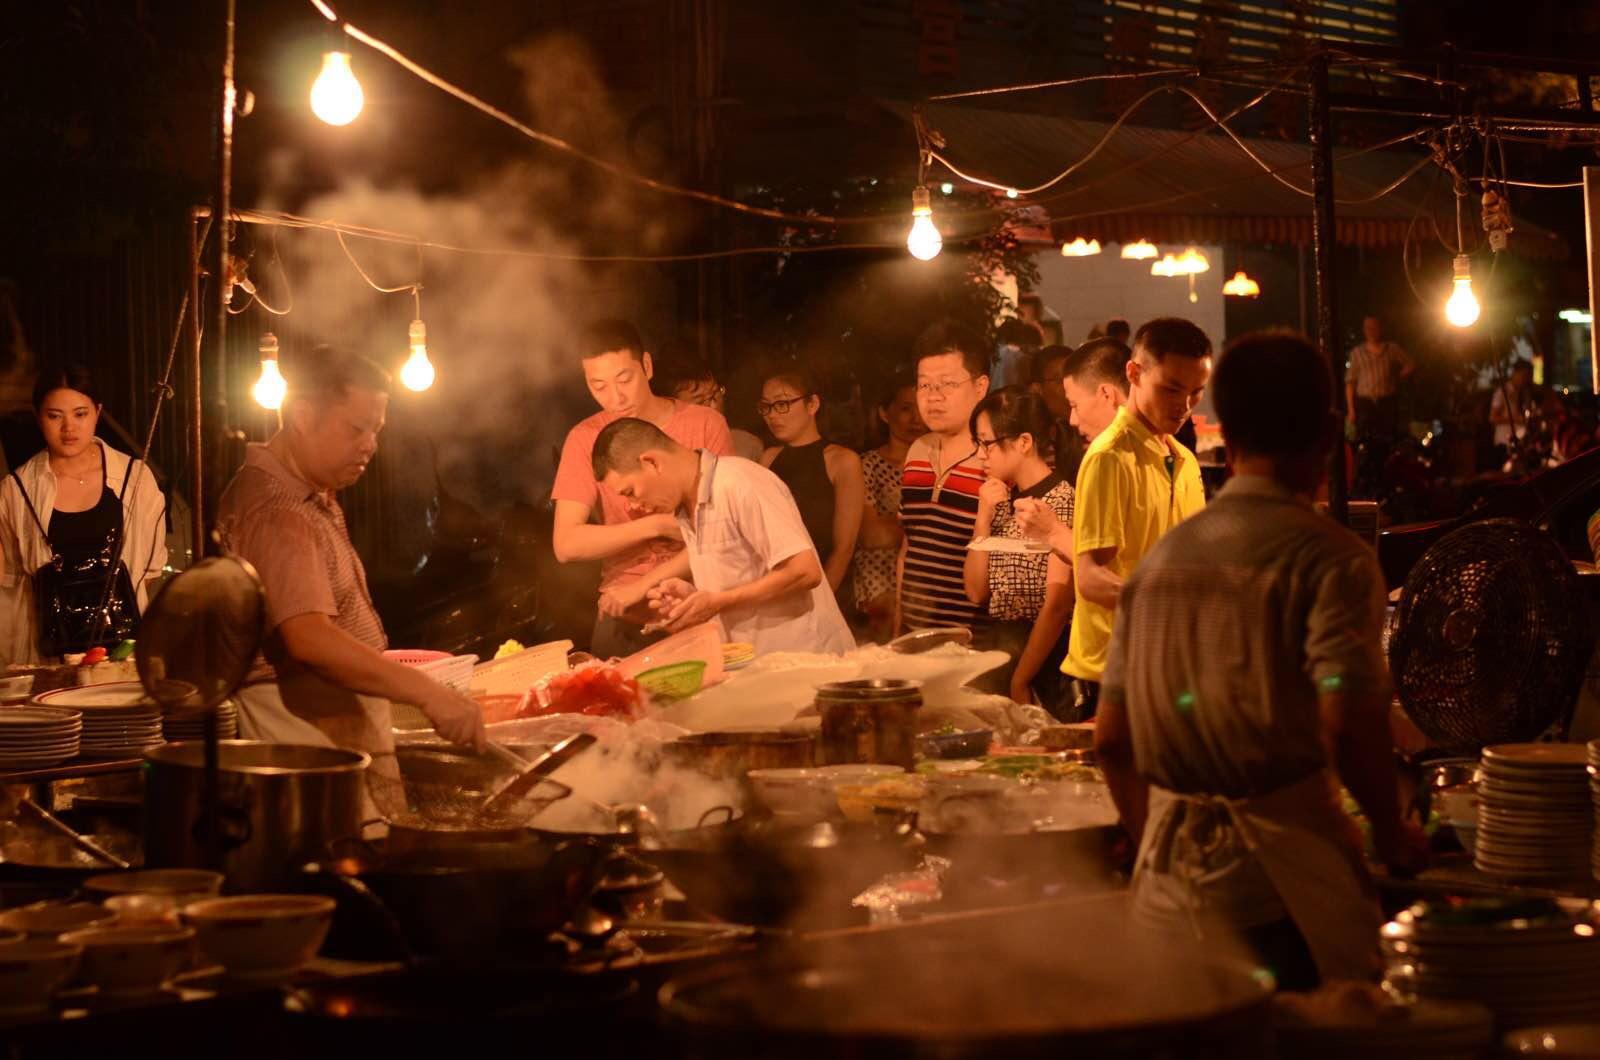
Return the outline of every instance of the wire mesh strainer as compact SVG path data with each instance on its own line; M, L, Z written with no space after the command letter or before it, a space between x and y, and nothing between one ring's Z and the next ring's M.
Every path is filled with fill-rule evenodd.
M398 751L399 777L369 771L369 789L380 812L392 824L439 830L465 830L526 827L548 806L571 795L571 788L550 778L542 778L523 797L490 811L485 809L485 801L518 775L495 761L435 748L411 748Z

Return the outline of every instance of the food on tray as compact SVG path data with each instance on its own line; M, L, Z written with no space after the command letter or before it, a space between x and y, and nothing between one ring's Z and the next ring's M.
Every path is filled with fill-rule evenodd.
M1104 783L1104 777L1100 770L1096 767L1043 754L1010 754L991 756L977 771L983 774L1032 781L1064 781Z
M524 645L515 639L507 639L497 650L494 657L496 660L520 653L526 649Z
M858 823L870 821L876 811L901 812L916 810L927 790L925 781L912 775L888 777L868 783L839 785L835 790L840 810L847 819Z
M634 718L641 713L642 699L639 684L616 667L605 663L592 662L567 671L555 673L536 683L520 714L523 718L563 713Z

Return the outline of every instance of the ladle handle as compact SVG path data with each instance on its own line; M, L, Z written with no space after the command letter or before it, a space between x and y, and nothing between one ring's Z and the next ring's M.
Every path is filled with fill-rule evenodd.
M97 843L81 835L27 795L21 799L21 806L32 813L47 826L69 840L80 849L94 857L118 869L129 869L133 866L124 859L112 853Z

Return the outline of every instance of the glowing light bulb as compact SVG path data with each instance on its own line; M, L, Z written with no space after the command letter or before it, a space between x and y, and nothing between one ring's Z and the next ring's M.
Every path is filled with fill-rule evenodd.
M410 355L400 370L401 383L411 390L419 392L429 389L435 380L436 374L435 369L427 355L425 323L418 319L412 321L409 329Z
M1245 271L1241 269L1229 280L1224 283L1223 292L1226 296L1243 297L1257 297L1260 293L1260 287L1258 282L1247 275Z
M953 182L943 182L940 186L941 193L945 195L951 195L955 191Z
M360 113L364 104L364 93L351 68L350 53L342 51L329 51L324 54L322 70L311 88L310 99L311 108L318 118L331 125L340 126L350 124Z
M942 236L933 221L929 193L927 187L919 186L913 190L913 223L907 238L907 247L912 256L920 260L930 260L938 255L942 248Z
M261 375L252 387L251 392L253 399L265 409L276 410L280 408L287 392L287 384L279 369L278 360L278 341L273 333L263 333L259 348L261 363Z
M1020 196L1018 190L1013 188L1007 188L1005 194L1008 199L1016 199Z
M1129 260L1146 260L1156 258L1159 252L1155 245L1141 239L1133 243L1123 245L1120 254L1121 258Z
M1102 247L1098 239L1086 239L1080 236L1069 242L1064 242L1061 248L1061 254L1065 257L1078 257L1098 255L1102 252Z
M1453 291L1445 305L1445 317L1452 326L1463 328L1473 325L1480 316L1480 306L1471 284L1470 259L1467 255L1457 255L1454 260Z

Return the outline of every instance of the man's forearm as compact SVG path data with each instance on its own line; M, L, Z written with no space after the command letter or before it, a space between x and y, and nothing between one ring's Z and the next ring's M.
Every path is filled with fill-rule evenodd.
M329 682L357 693L387 698L393 701L414 704L424 700L432 684L431 679L421 672L386 659L371 647L357 640L330 622L321 622L314 626L303 624L291 629L280 628L285 649L294 661ZM289 619L285 627L302 619Z
M718 595L721 610L756 602L776 599L798 591L808 591L822 581L820 565L799 565L785 564L778 567L762 577L738 587L722 591Z
M1324 742L1341 781L1361 808L1377 836L1392 834L1401 824L1395 758L1383 709L1372 703L1350 703L1345 693L1324 693L1320 702Z
M670 578L679 578L689 581L693 581L688 550L684 548L670 559L658 565L639 579L636 585L641 595L650 588Z
M553 535L553 547L557 560L564 563L598 560L609 558L662 536L653 522L647 518L615 524L585 524L556 526Z
M1085 599L1102 607L1115 610L1123 585L1123 578L1110 568L1109 564L1102 564L1085 555L1080 555L1075 566L1075 575L1078 581L1078 590Z

